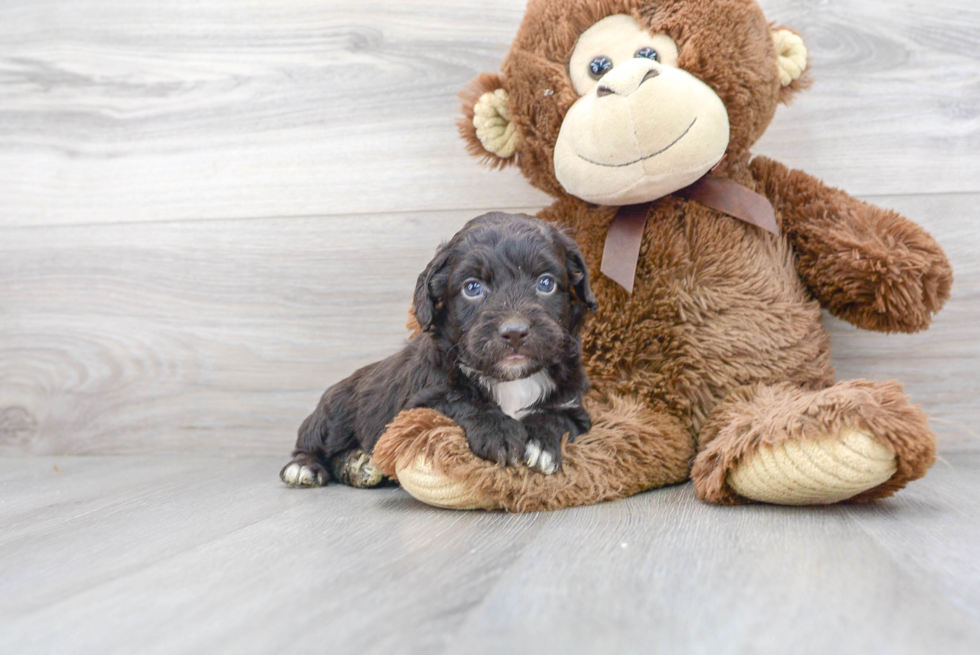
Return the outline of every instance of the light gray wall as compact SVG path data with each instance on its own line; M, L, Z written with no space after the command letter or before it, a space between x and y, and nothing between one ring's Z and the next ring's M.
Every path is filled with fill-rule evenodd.
M398 347L415 277L438 244L469 218L490 209L535 210L548 202L515 172L486 172L466 155L454 128L458 91L478 72L496 70L522 17L523 0L468 2L456 0L177 0L143 3L103 0L0 1L0 454L286 453L298 425L327 385ZM817 84L781 112L756 150L874 202L907 213L938 237L955 264L954 296L929 332L911 337L863 333L830 319L840 377L897 378L928 411L946 450L976 438L980 307L980 8L974 0L763 0L769 18L805 33Z

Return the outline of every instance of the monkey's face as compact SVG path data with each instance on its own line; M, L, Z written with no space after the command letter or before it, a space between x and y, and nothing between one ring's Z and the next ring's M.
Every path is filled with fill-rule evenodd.
M677 67L678 47L667 34L652 34L629 15L613 15L598 22L581 35L571 55L569 70L574 89L580 97L566 113L554 150L554 167L557 180L569 193L587 201L604 205L627 205L655 199L694 183L723 158L729 143L729 115L721 98L701 80Z
M594 203L613 206L651 201L690 185L723 159L741 162L772 120L778 105L806 86L806 49L801 38L790 30L772 27L755 0L529 0L527 13L500 73L479 75L464 96L464 117L459 126L471 152L496 167L517 164L531 183L554 196L572 195Z

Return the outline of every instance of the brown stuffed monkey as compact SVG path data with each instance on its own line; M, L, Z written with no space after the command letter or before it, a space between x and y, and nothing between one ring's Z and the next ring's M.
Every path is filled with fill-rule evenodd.
M594 429L563 447L563 468L551 476L521 467L501 467L471 455L460 427L429 409L399 415L375 448L373 463L423 502L448 507L532 511L601 502L691 478L699 498L716 503L764 502L797 505L873 500L889 496L926 472L935 459L935 439L922 412L895 382L835 381L821 307L863 329L910 333L925 329L949 295L953 274L943 251L925 231L902 216L858 200L806 174L749 153L782 103L807 86L805 45L797 34L769 23L755 0L532 0L500 73L480 75L465 93L461 130L471 152L495 167L517 165L529 182L556 199L539 217L568 226L586 256L600 308L583 332L584 361L593 386L588 402Z

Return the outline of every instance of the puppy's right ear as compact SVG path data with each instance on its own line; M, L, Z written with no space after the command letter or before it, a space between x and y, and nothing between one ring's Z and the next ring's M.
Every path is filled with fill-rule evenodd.
M460 94L462 104L463 116L457 122L460 134L467 143L467 149L470 154L479 158L491 168L499 169L515 162L515 156L519 143L519 135L511 118L508 93L501 75L485 73L475 78Z
M423 332L431 331L438 313L442 308L442 299L445 294L449 276L448 268L450 261L450 248L448 243L444 243L439 247L435 256L418 278L413 299L415 317Z

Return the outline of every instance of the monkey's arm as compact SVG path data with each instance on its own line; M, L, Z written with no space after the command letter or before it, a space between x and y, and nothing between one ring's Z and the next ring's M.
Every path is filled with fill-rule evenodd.
M763 157L756 157L751 164L753 174L781 218L781 229L796 251L798 272L821 305L833 314L861 328L886 332L917 332L928 327L933 316L949 298L952 276L950 264L938 243L921 227L895 212L871 205L830 187L809 175Z

